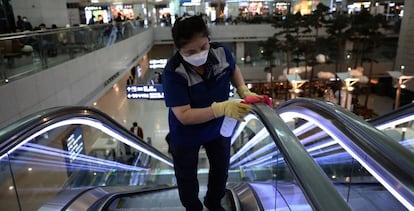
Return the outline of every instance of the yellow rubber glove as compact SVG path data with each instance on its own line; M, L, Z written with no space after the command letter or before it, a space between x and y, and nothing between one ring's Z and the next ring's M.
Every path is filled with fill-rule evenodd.
M237 101L231 100L226 100L228 101L218 102L214 102L211 106L212 109L215 117L217 118L223 116L223 115L229 117L233 118L239 121L245 121L241 118L250 112L251 108L251 105L245 104Z
M242 86L237 87L237 94L241 97L239 98L243 98L243 99L247 96L253 96L261 98L264 96L262 96L250 91L246 85L242 85Z

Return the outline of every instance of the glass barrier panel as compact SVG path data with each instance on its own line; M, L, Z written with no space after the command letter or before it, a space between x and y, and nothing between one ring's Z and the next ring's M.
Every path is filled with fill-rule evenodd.
M339 192L351 207L356 210L370 209L375 208L375 210L405 210L405 208L379 181L365 168L344 149L331 137L327 135L324 131L317 126L303 119L294 118L286 123L288 124L309 153L320 166L333 183Z
M16 189L13 182L13 178L11 172L9 160L7 154L1 158L0 159L0 182L1 180L0 189L0 210L19 210L18 198L16 193Z
M283 157L280 153L274 141L269 135L267 130L262 123L262 122L252 115L248 115L245 122L240 124L239 128L235 132L236 138L232 146L233 153L230 164L233 171L239 170L240 180L248 182L258 195L265 210L290 209L312 210L305 197L290 171Z
M9 37L0 37L0 85L12 81L57 65L67 61L81 56L99 49L106 47L142 32L145 28L137 21L129 21L115 24L99 24L87 26L46 30L35 31L28 33L19 33L13 34Z
M404 123L383 129L382 131L389 136L394 140L398 142L403 146L410 150L413 154L414 156L414 132L413 121L409 121Z
M36 210L53 198L63 193L71 193L97 186L134 186L138 188L159 185L170 185L174 183L171 167L141 151L134 148L98 129L87 125L66 125L43 133L35 137L10 154L10 161L16 184L16 188L23 210Z

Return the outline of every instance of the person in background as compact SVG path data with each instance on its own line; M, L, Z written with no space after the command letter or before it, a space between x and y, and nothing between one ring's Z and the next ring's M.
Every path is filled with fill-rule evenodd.
M169 109L168 119L170 133L166 138L170 145L171 149L180 200L187 211L203 211L203 205L198 197L199 191L199 183L197 179L198 159L200 147L205 148L209 164L207 191L203 201L205 207L214 211L224 210L220 203L225 194L225 186L227 181L230 155L230 137L225 137L220 134L220 129L225 116L242 121L243 116L250 112L251 106L233 100L229 100L230 82L236 87L239 95L243 98L249 95L257 95L249 91L245 84L243 77L239 68L235 63L233 56L228 48L218 43L210 43L209 32L202 16L184 16L177 19L172 28L172 35L175 46L178 50L168 61L163 73L163 87L166 105Z
M131 132L136 135L142 139L143 139L144 136L142 128L139 126L137 122L133 122L133 124L131 128L130 129Z
M96 23L101 24L103 24L104 23L103 18L103 16L99 14L98 17L98 21L97 19Z
M40 23L42 24L39 24L38 29L43 31L47 30L47 28L45 24L44 23Z
M88 25L92 25L95 24L95 15L92 14L91 18L89 20Z
M28 21L27 17L23 17L23 22L21 28L22 26L21 30L24 31L32 31L33 29L33 28L32 24Z
M16 28L20 30L18 31L24 31L22 30L23 26L23 21L21 16L19 15L18 14L16 24Z
M133 84L133 81L131 76L129 76L126 82L127 87L128 86Z
M134 82L135 82L136 76L137 75L136 66L134 66L130 69L130 73L132 77L133 81Z

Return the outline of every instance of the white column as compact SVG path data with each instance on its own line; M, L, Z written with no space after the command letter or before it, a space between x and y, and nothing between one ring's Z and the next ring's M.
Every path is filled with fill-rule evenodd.
M244 42L237 42L236 45L236 51L234 57L235 55L235 59L237 64L242 63L243 63L242 57L243 59L245 55L245 46Z
M401 65L405 66L404 75L414 75L414 62L412 54L414 50L414 1L404 1L404 15L402 20L401 27L398 44L397 55L394 70L399 70ZM414 91L414 83L407 83L407 90Z

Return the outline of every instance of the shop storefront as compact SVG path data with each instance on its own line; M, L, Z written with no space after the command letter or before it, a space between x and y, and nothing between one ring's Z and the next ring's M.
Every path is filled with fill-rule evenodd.
M108 23L118 18L118 21L137 20L147 20L147 11L152 9L153 5L148 5L144 3L136 4L130 4L114 3L112 4L102 4L84 5L79 8L81 21L82 24L88 24L95 23L99 22ZM150 13L148 13L148 17L152 17ZM90 20L94 17L93 21Z
M84 7L85 19L85 23L87 23L87 24L101 21L104 23L108 23L111 19L110 11L109 10L108 6L86 6Z
M288 2L261 1L226 1L226 6L224 10L224 16L228 18L229 17L233 19L249 20L253 20L254 18L261 17L265 18L274 16L279 15L285 15L289 13L290 7L290 3Z
M110 6L111 13L115 19L119 18L123 20L121 21L130 20L134 20L135 18L135 16L132 4L114 4Z

